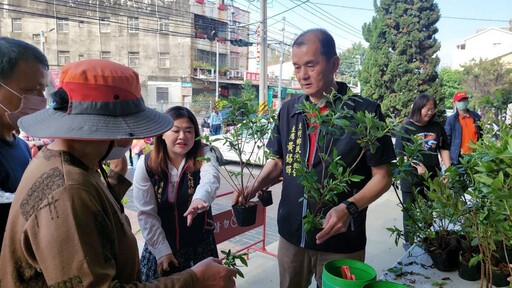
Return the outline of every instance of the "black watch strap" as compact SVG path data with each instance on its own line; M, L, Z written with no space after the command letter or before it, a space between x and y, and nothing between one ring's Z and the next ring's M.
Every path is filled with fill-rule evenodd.
M352 217L356 217L358 215L359 211L359 209L355 203L351 201L347 200L346 200L341 203L345 204L349 215Z

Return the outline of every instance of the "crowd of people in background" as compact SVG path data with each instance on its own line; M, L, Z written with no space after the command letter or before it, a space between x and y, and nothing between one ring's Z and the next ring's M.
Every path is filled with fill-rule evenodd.
M126 285L158 287L235 287L236 270L221 265L214 236L211 206L221 183L216 158L198 137L208 128L210 135L221 135L223 118L216 106L207 120L198 121L189 109L177 106L160 113L145 106L142 99L138 75L133 69L107 60L84 60L63 66L60 76L60 88L51 95L52 105L47 108L44 93L49 62L36 46L15 39L0 37L0 108L6 112L0 114L0 278L5 287L74 286L79 284L91 287ZM338 205L325 212L325 222L314 244L305 242L302 220L305 216L304 188L285 159L298 152L307 161L309 168L320 171L320 156L307 154L317 146L315 134L308 134L307 116L296 109L302 102L319 103L334 89L342 98L348 91L345 83L335 81L334 76L340 64L333 37L325 29L311 29L300 34L292 44L292 59L295 75L305 94L285 102L279 110L278 121L266 146L275 156L264 165L261 176L244 191L248 198L254 198L258 192L283 177L282 191L278 217L279 239L278 262L281 287L309 287L312 277L320 284L324 264L329 260L348 258L364 261L366 248L366 208L390 188L392 173L390 163L404 151L404 144L420 137L425 152L421 161L414 162L414 171L400 182L404 202L415 201L412 191L418 190L421 197L428 197L420 191L425 188L419 176L427 172L433 177L471 151L470 144L481 139L480 114L469 109L469 96L462 91L453 95L454 114L449 116L444 125L435 119L437 104L434 96L424 92L416 97L404 127L394 146L389 136L383 136L376 151L367 151L359 162L354 158L363 147L343 129L334 144L347 166L357 163L356 171L364 177L362 181L350 184L351 193L342 195ZM135 170L133 189L135 203L138 209L138 219L145 242L141 257L121 201L131 184L126 177L128 164L125 155L130 148ZM385 120L379 104L360 95L353 109L373 113L381 122ZM19 130L43 142L35 150L19 137ZM109 172L102 164L110 160ZM289 150L296 145L300 150Z

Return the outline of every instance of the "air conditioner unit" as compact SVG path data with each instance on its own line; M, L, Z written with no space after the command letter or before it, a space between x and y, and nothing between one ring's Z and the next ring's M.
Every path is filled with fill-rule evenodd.
M235 73L234 72L236 71L232 70L229 70L227 73L227 77L230 78L234 78L235 77Z
M243 74L241 70L235 70L234 77L238 78L242 78L243 76Z

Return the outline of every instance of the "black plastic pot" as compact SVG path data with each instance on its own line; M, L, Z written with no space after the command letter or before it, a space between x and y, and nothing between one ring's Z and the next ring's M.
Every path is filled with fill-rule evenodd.
M496 287L509 287L510 282L506 279L510 276L507 272L506 274L501 272L494 268L492 270L492 282L491 284Z
M249 206L237 206L233 205L232 207L235 218L238 226L245 227L254 225L256 223L257 209L257 204L253 202L249 202Z
M474 266L469 266L469 263L460 259L459 263L458 274L461 279L468 281L475 281L480 279L481 277L481 262L477 262Z
M272 191L270 190L264 190L259 193L258 198L264 207L267 207L273 204Z
M434 267L438 270L444 272L448 272L457 270L458 266L459 258L459 251L455 248L449 248L451 249L440 251L436 251L432 249L427 249L427 252L431 258L433 262Z

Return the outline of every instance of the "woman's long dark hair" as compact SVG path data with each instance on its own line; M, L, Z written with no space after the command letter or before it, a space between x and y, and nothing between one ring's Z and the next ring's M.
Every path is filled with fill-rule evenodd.
M198 137L201 135L198 123L196 118L188 108L181 106L174 106L165 111L165 114L169 115L175 120L187 118L193 125L196 138L192 147L186 154L187 167L186 170L190 172L201 168L202 162L196 159L199 157L203 157L204 153L203 149L204 145ZM148 168L156 175L161 175L164 173L168 172L168 161L170 157L167 151L167 145L161 134L157 136L154 139L154 146L148 164Z
M429 122L434 120L436 115L437 109L437 103L434 96L431 95L427 93L420 93L416 98L413 103L412 109L411 110L409 114L409 119L417 123L421 122L421 112L422 110L426 105L429 101L433 101L434 107L434 112Z

